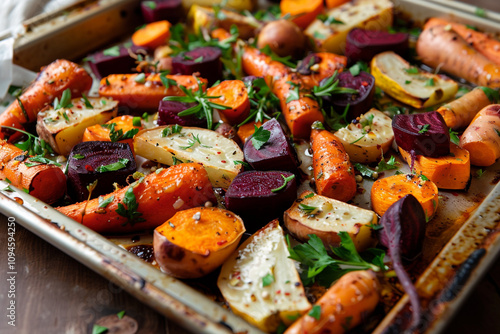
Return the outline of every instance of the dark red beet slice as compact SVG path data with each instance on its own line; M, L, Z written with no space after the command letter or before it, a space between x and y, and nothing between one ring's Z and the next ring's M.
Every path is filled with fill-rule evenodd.
M215 47L202 47L182 53L172 58L172 74L180 74L189 75L198 72L200 76L207 79L210 86L222 77L222 63L220 59L222 53L220 49Z
M194 115L178 116L179 113L183 111L196 105L196 103L186 103L175 101L165 101L161 100L159 105L158 118L158 125L162 125L177 124L184 126L207 127L206 119L200 119Z
M392 125L396 142L398 146L414 155L421 155L429 157L438 157L450 154L450 137L448 128L441 114L435 111L431 112L406 115L395 115L392 121Z
M362 61L369 62L376 54L390 50L402 55L409 49L408 39L409 35L406 33L395 33L393 34L385 31L367 30L358 28L354 28L348 33L346 41L345 54L348 58L350 63L354 63L361 60Z
M246 227L249 232L255 231L265 225L268 221L281 215L286 208L290 207L296 198L297 184L295 178L287 182L286 186L281 190L273 192L272 189L276 189L282 186L285 182L283 177L290 177L294 175L290 172L272 171L247 171L236 176L230 185L225 195L225 204L227 209L241 215L244 219L248 218L245 222ZM249 226L252 221L254 224Z
M258 150L254 147L250 138L244 145L244 155L245 159L255 170L285 170L295 173L297 170L297 160L296 153L284 132L281 126L277 120L274 118L263 124L263 129L270 131L270 137L266 144Z
M89 62L89 66L98 79L105 77L111 74L117 74L132 73L136 63L136 59L132 58L129 51L133 53L142 53L146 55L147 51L145 48L134 45L127 47L124 45L119 45L96 53L88 57Z
M317 55L313 53L307 56L298 64L297 68L297 72L302 75L310 75L313 73L310 67L316 64L321 62L321 58Z
M125 143L97 141L90 141L77 144L72 150L68 158L68 171L69 193L76 201L83 201L87 199L89 194L87 186L98 180L96 188L92 192L92 198L102 195L110 193L114 190L114 181L120 185L127 185L126 178L136 171L136 163L132 152L129 145ZM114 171L110 171L102 172L98 171L99 167L109 165L118 162L121 159L129 159L124 168Z
M375 78L369 73L362 71L354 77L350 71L345 71L338 74L337 78L339 81L338 87L342 87L355 89L359 92L356 94L335 94L331 96L323 97L323 100L328 104L332 105L337 113L342 114L349 103L348 116L348 120L354 119L369 110L372 104L375 90ZM329 79L327 78L321 81L322 83Z
M141 1L141 9L144 20L148 23L157 21L166 20L173 24L178 22L180 17L184 17L183 13L182 0L155 0L153 1L150 0L146 1Z

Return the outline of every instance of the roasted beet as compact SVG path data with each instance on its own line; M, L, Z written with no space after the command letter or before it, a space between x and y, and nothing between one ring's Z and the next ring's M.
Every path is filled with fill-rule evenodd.
M225 204L227 209L241 215L245 220L247 231L251 232L255 231L264 225L270 220L282 215L283 211L291 205L296 198L297 184L293 174L288 172L274 171L247 171L236 176L226 192L225 199ZM249 222L255 222L256 226L249 226ZM282 189L278 189L286 183ZM286 182L284 178L290 179Z
M138 54L137 53L145 54L148 52L145 48L134 45L129 46L125 45L118 45L93 54L87 58L89 66L96 77L100 79L111 74L121 74L132 73L133 68L135 68L136 60L130 56L130 53Z
M183 126L187 126L202 127L206 128L207 124L206 119L201 119L195 116L197 115L178 116L179 113L183 111L196 105L196 103L186 103L175 101L165 101L161 100L159 105L158 116L158 125L178 124Z
M345 50L345 54L348 58L350 63L354 63L361 60L362 61L368 62L377 54L386 51L393 51L403 56L408 49L408 39L409 35L406 33L390 33L385 31L375 30L368 30L357 28L350 30L347 36Z
M277 120L274 118L263 124L262 128L270 132L270 139L260 149L256 149L252 143L251 137L244 145L244 156L246 161L256 170L285 170L295 173L297 170L297 159L295 151L290 143L281 126Z
M78 143L72 150L68 158L68 187L69 193L76 201L83 201L87 199L89 194L87 186L98 180L97 185L92 192L92 198L102 195L110 193L114 190L113 182L122 185L127 185L126 178L136 171L136 163L130 147L127 143L96 141ZM110 165L119 162L121 158L129 161L122 160L125 166L122 168L110 168L118 170L110 171L99 171L99 167Z
M310 67L321 62L321 59L317 54L313 53L307 56L298 64L297 68L297 72L302 75L311 75L313 72Z
M395 140L398 146L414 155L422 155L428 157L438 157L450 154L450 137L448 129L442 115L435 111L430 112L406 115L395 115L392 122Z
M200 76L207 79L210 86L222 77L222 63L220 59L222 53L220 49L215 47L201 47L193 50L182 53L172 58L172 74L180 74L189 75L195 73L199 73Z
M180 17L183 17L183 13L182 0L150 0L146 1L141 1L141 9L144 20L149 23L157 21L166 20L172 23L178 22Z
M362 71L354 77L350 71L344 71L339 74L337 78L339 81L338 87L342 87L355 89L359 92L355 94L343 93L345 94L336 94L329 96L323 98L327 105L332 105L337 113L342 114L347 106L349 104L348 115L348 121L353 119L368 111L371 107L375 90L375 78L369 73ZM321 83L323 83L329 78L325 78Z

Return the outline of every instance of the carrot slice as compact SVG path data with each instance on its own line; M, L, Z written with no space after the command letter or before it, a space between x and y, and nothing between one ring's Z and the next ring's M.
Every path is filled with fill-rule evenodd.
M153 49L161 45L165 44L170 36L170 27L171 25L168 21L164 20L162 21L153 22L136 31L132 36L132 41L135 45L144 47L148 47Z
M90 141L111 141L110 134L110 129L99 124L87 127L83 135L83 142ZM141 125L134 126L134 117L129 115L122 116L116 117L106 123L108 125L115 124L115 131L121 130L124 134L129 131L135 128L141 130L143 129L142 123ZM121 140L118 142L123 142L128 144L131 148L134 153L133 142L133 137L128 139Z
M301 28L305 29L310 23L314 21L319 14L323 11L323 0L281 0L280 4L280 8L283 16L287 14L295 17L291 20Z
M436 211L438 206L438 189L435 183L429 180L425 182L421 177L414 174L400 174L378 179L373 185L371 191L371 201L373 210L378 214L382 216L391 205L406 195L411 194L419 201L423 208L427 218L432 217Z
M418 174L422 174L434 183L441 189L465 189L470 178L470 156L468 151L457 146L458 145L450 144L450 155L436 158L426 157L421 155L417 155L413 165L417 173ZM403 149L399 148L401 154L404 160L411 166L411 154Z
M223 121L232 125L238 124L245 120L248 117L250 109L250 102L245 84L240 80L226 80L214 87L208 88L207 92L208 96L220 96L220 97L209 101L229 107L231 109L218 110Z
M326 52L315 53L315 55L321 59L321 61L315 65L313 65L312 73L308 76L304 75L301 77L304 87L311 89L315 86L318 86L322 80L331 76L337 71L339 73L343 71L347 64L347 58L343 56L332 53Z

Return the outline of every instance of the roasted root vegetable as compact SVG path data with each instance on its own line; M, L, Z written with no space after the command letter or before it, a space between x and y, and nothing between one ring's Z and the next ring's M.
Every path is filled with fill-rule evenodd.
M500 88L500 65L495 64L477 51L464 40L461 36L451 29L447 29L446 25L435 25L423 30L419 37L416 48L417 53L420 60L431 67L438 68L443 71L462 78L477 85L493 88Z
M217 284L222 294L233 312L265 332L275 332L281 322L289 325L292 320L308 311L311 307L305 295L304 289L294 263L289 257L290 256L284 236L278 220L274 220L258 231L243 243L228 259L222 267ZM265 262L261 255L265 254Z
M346 274L339 279L314 305L309 313L304 315L285 331L285 334L299 334L344 333L362 323L365 316L373 311L377 305L380 299L379 292L381 288L380 284L374 272L370 271L354 271Z
M209 178L215 187L220 187L227 189L234 178L240 171L243 166L237 162L243 160L243 153L237 144L232 140L228 139L214 131L210 130L190 127L183 127L182 126L166 126L143 130L138 133L134 138L134 147L137 154L147 159L168 165L173 165L184 162L190 161L197 162L203 165L207 171Z
M78 97L89 90L92 84L92 79L86 71L75 63L65 60L59 59L44 67L37 77L35 81L20 95L19 100L13 102L0 116L0 125L23 129L25 124L35 121L39 112L56 98L60 98L65 90L69 89L73 97ZM18 131L13 134L11 130L3 128L0 134L0 138L8 137L12 135L12 139L19 136Z
M348 33L346 41L345 54L352 63L359 61L371 62L371 60L376 54L387 51L392 51L398 54L403 55L408 50L409 46L408 40L410 35L406 33L390 33L386 31L369 30L356 28Z
M210 99L210 101L224 106L229 107L229 109L218 110L221 119L232 125L236 125L244 121L248 117L250 109L250 102L245 84L240 80L225 80L216 86L207 89L207 94L210 96L216 96L219 98Z
M480 166L491 166L500 156L500 104L493 104L483 108L475 117L464 132L460 139L460 146L470 152L470 161L473 165Z
M174 24L183 16L184 12L182 5L182 0L155 0L153 1L141 1L141 10L144 20L148 23L164 20Z
M297 67L297 72L301 75L300 78L302 83L305 88L311 89L315 86L320 85L321 81L335 75L336 72L342 72L347 64L347 58L343 56L327 52L319 52L317 53L313 53L307 56L301 61Z
M124 233L157 228L177 212L194 207L204 206L207 202L216 203L215 196L206 172L201 164L193 163L187 163L160 169L128 186L102 197L62 207L55 208L67 216L99 233Z
M435 183L429 180L424 176L412 174L399 174L379 179L374 183L371 189L371 200L372 208L378 215L382 216L390 206L401 198L408 194L414 195L423 208L426 216L429 220L434 214L438 207L438 189Z
M282 19L280 20L272 21L266 24L259 33L257 42L257 46L260 50L267 46L275 53L279 56L283 57L290 56L298 56L303 53L306 40L301 29L292 21ZM319 1L315 0L313 1L317 2Z
M132 35L132 41L135 45L143 47L147 47L153 49L167 42L170 35L170 28L171 24L165 20L150 23L139 29Z
M422 71L416 67L412 67L407 61L392 51L388 51L377 55L372 59L371 66L371 72L375 79L376 86L380 88L385 92L396 99L415 108L423 108L435 105L450 99L455 95L458 89L458 84L454 81L448 78L434 74Z
M99 127L104 123L117 115L118 107L118 102L107 98L91 98L85 99L75 98L70 101L70 106L57 108L51 107L47 108L39 113L36 128L39 137L49 143L49 144L56 153L67 156L75 145L82 141L86 128L95 125Z
M372 30L385 30L392 25L393 19L393 3L388 0L354 0L340 6L327 11L325 20L316 19L309 25L305 31L306 36L313 40L315 49L331 52L337 54L344 54L347 35L352 28L360 28Z
M342 144L349 157L352 162L365 163L374 162L380 159L390 148L394 138L394 134L391 123L392 121L387 115L375 109L371 110L360 116L356 123L351 123L347 126L338 130L334 134Z
M88 127L84 132L82 142L93 141L107 141L118 142L116 141L127 143L131 148L133 153L133 138L136 133L143 128L141 118L128 115L125 115L116 117L104 124L100 124Z
M355 196L357 189L354 173L354 169L342 144L333 133L326 130L317 129L313 129L311 133L311 143L313 154L313 170L317 193L324 196L346 202L350 200Z
M66 178L61 168L53 163L42 163L35 160L36 158L31 157L17 147L0 139L0 161L1 165L0 172L0 179L5 181L27 192L31 195L46 203L51 204L60 199L66 193Z
M172 73L174 74L191 75L197 73L203 78L207 79L209 85L213 84L218 80L222 78L222 64L221 59L222 53L220 49L216 47L210 47L201 47L184 52L172 58Z
M274 78L280 78L287 75L290 71L288 67L282 63L272 59L270 56L262 52L258 49L250 46L245 46L244 51L242 55L242 67L244 72L249 76L264 77L269 85Z
M136 59L131 56L131 54L139 54L144 55L147 51L145 48L134 45L127 47L123 43L95 53L85 58L90 68L96 77L100 79L111 74L115 74L132 73L132 69L136 67Z
M440 189L449 189L460 190L464 189L468 186L470 178L470 166L472 157L466 149L461 148L454 144L450 144L449 153L450 154L438 157L431 157L420 155L412 156L410 152L403 150L400 146L399 150L403 159L411 166L413 162L413 168L417 174L422 174L435 184Z
M177 115L183 111L196 106L198 103L188 103L176 101L171 101L161 100L159 106L158 113L158 117L157 121L158 125L162 125L177 124L182 126L207 127L207 122L205 118L199 118L196 114L181 116Z
M155 229L153 243L155 258L162 270L172 276L180 278L195 278L204 276L223 264L236 248L245 230L243 220L232 212L215 207L199 207L180 211L163 224Z
M257 1L253 0L228 0L226 4L228 8L234 9L238 11L246 11L244 10L250 11L254 10L256 5L257 5ZM190 8L194 5L198 5L210 7L214 5L219 5L220 3L214 0L182 0L183 6L186 10Z
M178 85L184 86L186 89L196 91L198 88L198 79L203 85L204 90L206 87L207 80L188 75L167 75L165 81L169 83L167 88L163 83L159 74L150 75L143 78L141 74L113 74L102 79L100 83L99 94L104 97L112 98L120 103L121 106L126 106L132 109L137 109L150 111L151 110L157 111L160 101L166 96L181 96L185 95Z
M323 0L280 0L280 6L281 12L283 16L288 14L293 18L290 20L302 29L305 29L310 23L314 21L319 14L323 11Z
M376 245L377 240L372 233L372 226L377 224L378 218L374 211L368 210L306 191L302 193L294 203L284 214L284 222L287 229L294 237L304 242L309 239L308 234L314 234L320 238L329 250L329 246L338 247L341 241L339 233L343 231L348 233L354 244L359 252Z
M438 108L436 111L442 115L448 127L456 130L464 128L468 126L479 111L490 104L499 102L498 99L498 92L487 87L477 87L459 98L444 105Z

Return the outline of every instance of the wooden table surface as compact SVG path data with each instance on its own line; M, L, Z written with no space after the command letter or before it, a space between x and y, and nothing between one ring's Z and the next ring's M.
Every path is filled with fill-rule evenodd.
M104 316L118 313L123 310L139 324L138 333L152 333L187 334L188 332L165 318L149 307L138 301L120 288L100 276L17 224L15 236L16 250L16 327L9 326L7 316L9 299L7 279L9 278L7 264L7 218L0 215L0 243L1 247L0 266L0 287L0 333L90 333L95 322ZM444 333L464 334L475 333L500 333L500 258L479 283L461 308L450 322ZM500 0L462 0L475 5L500 12Z

